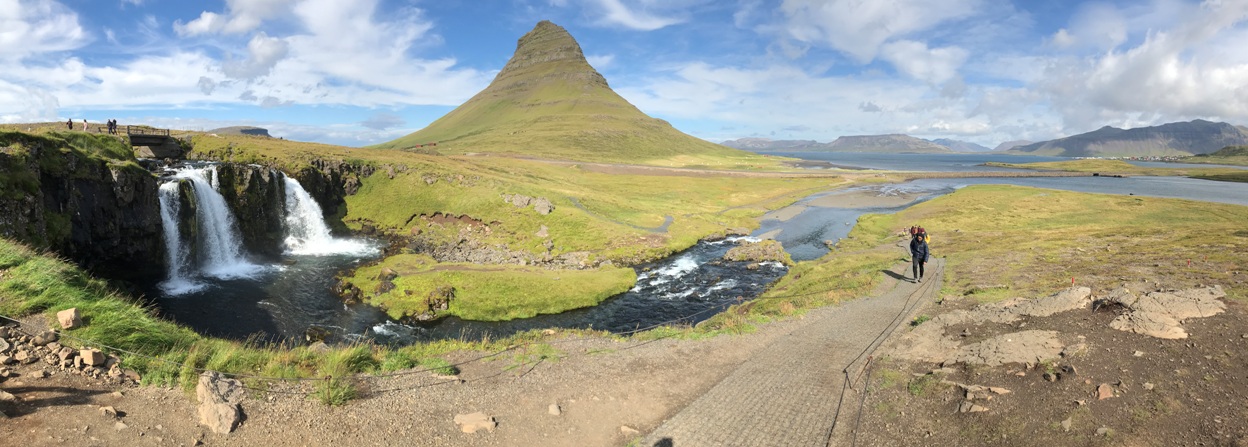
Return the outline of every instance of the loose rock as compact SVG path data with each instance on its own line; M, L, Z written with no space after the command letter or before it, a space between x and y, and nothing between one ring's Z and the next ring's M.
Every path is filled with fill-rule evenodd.
M1110 398L1115 397L1113 387L1106 383L1101 383L1097 388L1098 400L1102 400Z
M548 408L548 414L557 416L561 415L561 407L557 404L550 404Z
M99 408L99 412L104 416L108 418L118 418L119 415L115 408L111 406L103 406Z
M31 344L38 346L44 346L50 343L54 342L58 340L58 335L54 332L50 331L46 331L37 335L31 340Z
M79 350L79 357L85 365L94 366L98 366L104 364L105 360L105 357L102 352L97 349L91 348L86 349Z
M82 321L78 311L76 308L70 308L57 313L57 319L62 329L70 329L80 327L82 326Z
M240 403L244 396L244 389L239 381L227 378L214 371L202 373L195 392L201 404L198 409L199 423L208 427L218 434L227 434L233 431L241 421L242 415Z

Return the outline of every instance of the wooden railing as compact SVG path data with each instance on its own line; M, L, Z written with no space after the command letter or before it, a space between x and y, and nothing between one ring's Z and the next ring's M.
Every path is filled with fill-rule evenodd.
M126 131L127 135L161 136L165 136L166 137L170 135L170 131L167 129L161 129L139 126L126 126Z

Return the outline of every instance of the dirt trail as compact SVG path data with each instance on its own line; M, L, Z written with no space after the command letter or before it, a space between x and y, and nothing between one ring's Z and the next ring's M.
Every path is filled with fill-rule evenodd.
M844 423L846 415L853 416L856 391L862 384L860 372L873 358L875 351L897 328L909 321L914 310L922 303L933 300L940 287L944 260L932 262L925 282L891 281L894 287L878 296L857 299L839 306L817 309L806 315L800 326L773 341L711 389L647 436L640 445L693 447L730 445L769 446L820 446L829 444L853 425ZM903 278L895 269L887 274L892 278Z

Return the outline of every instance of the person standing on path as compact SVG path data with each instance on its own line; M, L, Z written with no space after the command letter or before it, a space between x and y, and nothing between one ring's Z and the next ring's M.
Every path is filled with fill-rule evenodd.
M912 269L914 277L914 282L921 282L924 272L924 266L930 255L925 232L920 233L915 233L910 244L910 249L912 257Z

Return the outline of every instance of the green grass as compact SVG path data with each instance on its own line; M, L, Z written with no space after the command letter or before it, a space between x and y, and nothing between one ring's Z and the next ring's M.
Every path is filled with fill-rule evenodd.
M1221 174L1210 174L1192 175L1193 178L1217 181L1238 182L1248 182L1248 171L1242 171L1238 172Z
M1007 163L991 162L986 165L1012 168L1097 173L1104 175L1136 175L1159 176L1182 176L1197 177L1242 174L1243 170L1232 168L1201 168L1179 167L1145 167L1137 166L1121 160L1091 159L1048 162L1024 163Z
M911 222L921 222L933 236L933 254L947 258L945 289L978 297L986 289L991 299L1046 294L1056 288L1068 286L1073 276L1078 284L1103 289L1113 288L1125 281L1159 282L1177 288L1208 284L1223 284L1231 297L1245 297L1245 292L1232 278L1233 271L1248 263L1248 232L1242 231L1242 224L1248 217L1248 207L1196 201L1068 192L1004 185L984 185L968 187L891 215L863 215L849 245L891 245ZM1195 261L1190 269L1185 265L1188 259Z
M321 378L314 396L325 403L338 404L355 395L357 379L354 374L397 370L417 366L443 374L456 374L457 370L440 356L453 351L497 351L513 343L512 338L488 342L464 342L451 340L399 348L389 348L366 345L335 347L325 352L314 351L306 347L261 346L249 341L240 342L203 337L186 328L156 317L147 306L112 289L107 283L91 277L76 266L6 239L0 239L0 315L18 318L30 315L41 315L50 327L58 327L54 314L63 309L78 308L85 326L67 331L61 342L69 346L83 347L79 340L92 341L133 353L127 353L92 344L120 357L123 367L139 372L145 384L176 385L188 391L195 387L200 369L277 378ZM268 386L270 382L243 377L244 381L258 387Z
M402 254L387 258L378 264L358 269L351 282L365 292L366 301L384 309L395 319L416 316L428 310L426 299L432 291L444 286L454 287L454 298L444 315L454 315L467 320L495 321L529 317L596 305L609 297L628 290L637 278L631 268L604 268L588 270L552 270L536 267L508 266L486 266L463 263L438 263L426 255ZM394 290L380 294L369 293L377 289L379 272L387 267L399 275L393 280Z

